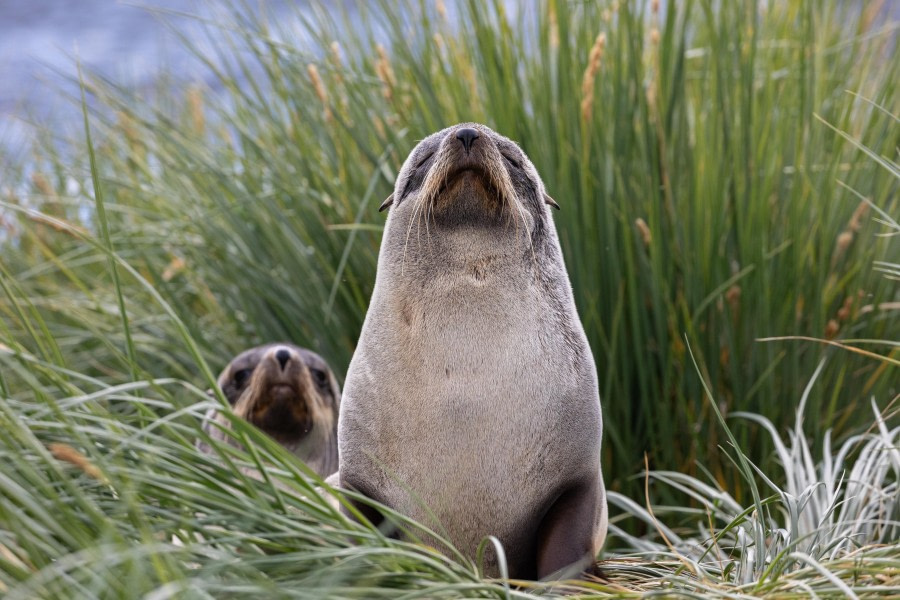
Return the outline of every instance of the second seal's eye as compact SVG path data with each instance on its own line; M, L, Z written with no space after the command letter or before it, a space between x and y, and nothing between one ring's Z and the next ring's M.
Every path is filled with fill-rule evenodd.
M237 387L241 387L247 383L253 371L252 367L235 372L233 377L235 386Z
M327 387L327 383L328 379L326 372L322 370L314 368L311 368L310 371L313 379L316 384L323 388Z

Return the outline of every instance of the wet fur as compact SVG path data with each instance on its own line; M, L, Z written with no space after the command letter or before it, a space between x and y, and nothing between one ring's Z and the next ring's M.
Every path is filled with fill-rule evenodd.
M300 347L285 343L266 345L250 349L236 356L222 372L217 382L236 415L254 424L281 444L323 478L336 471L338 466L337 426L341 393L336 379L325 361L315 353ZM212 409L206 416L203 427L212 438L235 443L221 428L229 428L229 422L218 409ZM274 356L281 349L289 350L291 357L283 369ZM282 383L285 387L273 390L272 383ZM198 444L204 452L211 450L203 444Z
M461 124L425 138L410 154L399 174L383 236L374 291L345 384L339 428L340 486L357 490L445 534L457 548L472 558L485 535L496 535L504 545L511 578L538 578L571 565L570 576L589 565L606 536L607 521L605 492L600 471L601 418L596 369L575 305L543 185L530 161L513 142L478 124ZM461 127L475 128L481 136L467 155L453 133ZM499 573L494 556L487 566L488 575Z

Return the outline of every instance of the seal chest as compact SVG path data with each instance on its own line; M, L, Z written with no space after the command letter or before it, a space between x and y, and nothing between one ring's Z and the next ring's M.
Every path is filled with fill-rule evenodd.
M345 385L339 426L340 482L443 533L456 548L472 558L484 537L495 535L504 546L511 578L533 578L576 574L590 566L606 535L606 499L600 469L601 417L595 365L574 304L549 206L554 206L530 161L514 143L479 124L464 124L430 135L414 149L401 169L393 195L382 206L390 209L382 242L374 291ZM487 574L499 574L495 555L486 566Z
M291 344L275 343L248 349L235 357L220 374L217 383L236 414L262 430L285 447L322 477L335 472L338 466L337 427L340 399L340 391L336 379L325 361L312 351ZM217 409L207 414L203 429L218 440L229 439L213 422L227 428L228 422Z

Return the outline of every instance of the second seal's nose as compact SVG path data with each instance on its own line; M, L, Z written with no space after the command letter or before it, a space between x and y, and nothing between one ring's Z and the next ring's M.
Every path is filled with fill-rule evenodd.
M284 369L291 356L289 351L285 349L279 349L276 353L275 357L278 361L280 365L282 370Z
M479 137L479 133L475 129L469 128L462 128L457 131L456 136L462 143L467 154L470 152L471 147L475 140Z

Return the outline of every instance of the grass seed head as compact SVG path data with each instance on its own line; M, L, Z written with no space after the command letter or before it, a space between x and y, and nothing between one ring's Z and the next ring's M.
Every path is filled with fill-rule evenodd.
M882 15L882 9L884 5L884 0L874 0L876 1L869 2L864 11L861 24L861 31L868 31L879 16Z
M311 63L307 66L308 74L316 94L323 106L324 116L326 121L330 121L331 115L326 88L315 64Z
M853 232L849 230L845 230L837 237L835 253L838 258L843 255L852 242L854 238Z
M375 65L376 74L381 81L383 86L383 94L385 99L390 102L394 96L393 91L396 85L396 79L386 50L383 45L377 43L376 48L378 56Z
M727 289L725 294L725 298L728 303L733 311L737 310L739 306L741 294L741 288L736 284Z
M188 110L193 128L195 132L202 134L205 129L205 115L203 107L203 98L202 91L199 85L193 85L188 89L187 98Z
M589 56L588 64L583 76L582 87L581 115L584 122L588 122L592 113L595 83L596 75L600 68L606 41L606 37L605 33L600 33L597 37L590 51Z
M39 194L49 198L50 197L55 197L55 191L47 178L42 173L36 172L32 176L32 182Z
M854 233L858 232L861 226L862 219L866 216L869 211L869 205L866 201L861 201L855 210L848 224L848 230Z
M640 234L645 247L649 247L652 241L652 235L650 230L648 226L644 220L640 217L635 220L635 225L638 230Z
M48 448L53 456L59 460L76 466L89 476L99 481L106 481L105 477L99 468L94 465L86 456L72 446L62 443L50 443Z
M853 299L852 297L848 297L845 301L842 306L837 313L837 317L840 322L844 322L848 320L850 316Z
M168 282L185 269L186 265L185 261L180 256L174 256L162 274L163 281Z
M548 26L549 42L551 49L557 49L559 46L559 33L558 18L556 8L554 4L550 4L548 7Z
M334 64L339 65L343 65L343 57L341 47L338 41L335 40L330 43L331 56Z

